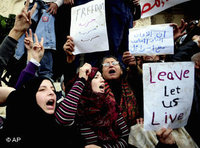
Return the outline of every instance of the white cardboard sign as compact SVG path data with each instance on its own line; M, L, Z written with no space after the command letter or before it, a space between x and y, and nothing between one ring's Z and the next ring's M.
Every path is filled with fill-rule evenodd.
M158 55L173 54L174 52L174 45L173 32L173 28L167 24L162 24L158 25L153 25L137 28L130 29L129 36L129 52L136 56L141 55Z
M144 105L144 130L158 130L163 127L168 128L173 128L171 129L182 127L186 125L190 112L193 98L194 82L194 62L169 62L167 63L149 63L143 64L143 71Z
M75 55L84 53L88 53L100 51L105 51L109 50L109 46L108 42L107 31L105 15L105 0L94 0L85 4L74 7L71 10L71 19L70 36L72 36L75 45L74 49L76 50L72 53Z

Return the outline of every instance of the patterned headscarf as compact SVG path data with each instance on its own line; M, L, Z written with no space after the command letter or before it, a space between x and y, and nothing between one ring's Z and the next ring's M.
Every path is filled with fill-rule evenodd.
M127 82L123 80L121 85L122 87L122 91L120 103L120 106L122 110L122 114L126 121L128 126L130 127L131 126L135 124L136 124L136 119L139 114L137 105L135 96L133 92L130 88Z
M135 124L136 124L136 118L137 118L139 114L138 107L137 105L135 96L133 92L129 86L127 81L126 80L122 80L117 84L113 83L110 81L108 81L108 85L106 82L107 85L113 86L110 88L113 88L111 91L116 91L113 93L117 93L121 92L119 98L116 98L120 101L118 103L120 107L120 111L122 114L128 126L129 127L130 127ZM119 89L114 90L114 88L118 88L119 87L121 88Z
M77 113L83 127L90 127L95 131L98 136L99 140L113 140L117 139L120 135L116 132L118 131L115 121L117 120L118 116L118 108L115 101L114 96L111 92L111 90L108 85L105 89L105 93L104 94L100 93L97 94L93 93L91 86L91 82L98 70L98 68L92 68L92 70L90 74L86 83L86 85L81 97Z

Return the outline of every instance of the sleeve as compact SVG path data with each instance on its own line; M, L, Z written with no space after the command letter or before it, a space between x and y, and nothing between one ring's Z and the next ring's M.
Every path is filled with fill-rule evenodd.
M83 136L85 140L87 145L92 144L98 145L98 138L95 132L89 127L83 127L79 129L81 130L80 131L82 138Z
M175 50L175 54L171 56L168 56L168 57L167 61L171 61L175 62L176 61L191 61L191 59L192 55L193 55L198 52L200 52L200 50L196 43L197 42L195 42L191 40L191 41L188 42L182 46L181 46L177 49Z
M133 13L133 17L134 21L135 21L141 18L141 5L137 5L139 6L135 6Z
M15 49L17 45L18 41L17 41L12 38L8 36L3 40L3 41L0 46L0 70L2 70L6 67L9 60L11 56L13 56L15 52Z
M77 109L78 103L79 100L82 93L83 89L85 85L85 79L83 78L78 78L65 98L61 101L57 107L55 114L56 120L58 123L67 126L71 126L74 122L75 117Z
M128 140L129 130L123 117L121 113L120 112L119 117L116 121L117 124L121 134L118 140L114 143L108 143L102 144L102 143L98 141L98 137L96 133L91 129L93 128L88 127L84 127L80 128L80 132L82 136L83 136L86 141L87 145L92 144L99 145L103 148L126 148L128 145Z
M21 85L34 77L35 77L35 74L38 69L39 65L35 64L34 63L30 61L22 72L21 72L17 82L15 86L16 89L18 89Z
M59 8L63 3L63 0L56 0L56 2L55 2Z
M102 147L105 148L114 148L112 147L116 148L114 147L119 148L126 148L128 145L128 141L129 131L128 126L127 126L125 121L121 113L120 112L118 120L116 122L120 130L121 134L121 135L116 143L113 144L112 142L112 144L108 143L103 145Z

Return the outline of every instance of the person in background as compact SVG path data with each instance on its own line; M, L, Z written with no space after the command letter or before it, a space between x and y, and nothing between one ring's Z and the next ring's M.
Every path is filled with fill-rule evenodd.
M200 52L198 52L191 57L191 62L192 60L195 64L195 83L194 94L192 107L190 116L189 117L188 122L185 128L186 128L188 132L189 132L191 136L197 144L199 147L200 145L200 143L198 134L200 131L199 124L200 126Z
M123 52L128 50L128 41L129 29L133 27L133 21L140 19L141 15L141 11L140 0L125 0L127 1L119 0L115 1L111 0L107 1L105 1L106 21L108 35L109 47L109 52L104 52L90 53L85 55L85 62L89 62L93 65L97 64L97 62L105 56L108 55L112 55L116 57L120 61L121 61ZM91 0L78 0L73 2L75 6L86 3L87 2Z
M67 55L67 62L72 64L69 66L76 70L80 65L81 67L81 61L82 63L86 62L89 63L93 66L94 66L98 67L100 63L101 59L107 55L112 55L116 57L120 61L122 60L122 56L123 52L128 50L128 42L129 29L133 27L133 21L140 19L141 15L141 11L140 0L106 0L105 3L105 8L106 14L105 14L108 38L109 46L109 51L101 52L87 53L83 55L79 55L75 57L72 53L74 50L72 43L70 43L74 40L72 38L68 36L66 41L63 47ZM64 1L70 3L68 4L73 4L73 6L78 6L86 3L92 1L90 0L66 0Z
M199 129L198 124L196 121L194 122L198 116L198 103L199 105L198 97L194 97L195 103L193 102L192 112L188 121L188 123L186 127L175 129L166 129L164 128L158 131L152 132L144 132L142 124L143 124L143 120L139 119L137 119L137 123L141 124L141 128L138 124L136 125L131 127L131 131L129 137L129 142L134 148L134 146L141 147L145 147L143 146L149 147L153 145L155 147L176 147L178 146L179 148L184 147L191 147L196 148L198 144L196 135ZM142 56L143 60L143 63L165 62L165 60L163 61L162 62L163 58L159 55L156 55L152 56ZM195 93L196 95L194 96L198 96L198 70L199 72L198 67L199 63L198 54L194 54L192 59L195 61L197 72L196 74L197 78ZM130 68L131 62L134 66L134 56L127 52L128 53L124 53L123 58L124 63L128 64ZM135 81L131 80L127 81L132 85L130 82L135 83ZM146 141L144 137L149 137L148 141L147 139ZM143 110L143 106L139 106L142 107L138 110ZM166 135L166 137L162 137L159 136L162 135ZM134 84L138 87L139 87L138 83ZM141 87L140 88L142 93L143 88ZM165 142L165 140L163 139L167 138ZM169 139L167 137L168 137L169 135ZM141 73L142 75L142 70Z
M165 60L166 62L177 61L191 61L191 56L198 52L199 52L199 48L200 42L199 38L200 32L200 23L196 24L195 27L193 27L189 33L186 33L185 31L190 25L188 27L188 23L186 22L182 19L181 21L181 25L179 27L177 24L173 23L169 24L175 29L173 29L174 39L175 44L174 47L174 54L172 55L167 55L165 56ZM185 35L187 35L187 36L182 44L178 44L179 39Z
M132 89L129 84L130 81L127 81L127 74L123 70L120 63L115 57L111 56L107 56L102 60L102 64L100 69L101 69L103 77L110 87L115 97L117 103L120 107L122 112L123 117L124 117L129 128L133 125L136 124L136 119L139 118L138 104L137 100L135 96L135 90ZM136 72L138 71L132 71L137 74L133 74L134 76L138 78L133 80L138 87L139 87L140 78L139 73ZM133 67L133 69L137 70L137 68ZM135 62L134 58L132 62L135 63ZM137 79L137 83L136 81Z
M3 41L0 46L0 75L1 77L3 72L7 67L7 65L10 59L15 53L15 49L17 45L18 41L19 38L25 33L32 23L31 17L35 11L37 6L37 4L34 5L31 10L28 10L29 4L29 0L27 0L25 5L23 9L22 8L21 13L16 16L14 25L13 27Z
M73 1L75 0L62 0L64 1L63 5L60 6L55 17L55 24L56 42L56 52L54 53L53 60L53 79L56 80L61 79L59 78L63 75L65 75L65 77L70 79L73 75L72 70L77 71L73 69L75 65L76 64L67 63L66 60L66 55L64 50L63 49L63 45L65 44L66 40L66 36L70 34L71 13L71 9L73 5ZM70 71L67 69L71 69Z
M43 58L41 62L40 70L38 71L38 75L45 75L49 77L53 77L53 54L56 50L56 45L55 28L54 24L55 20L55 16L57 13L58 8L63 4L63 0L32 0L30 4L29 9L31 9L34 4L37 3L37 7L35 12L34 13L31 18L33 22L34 23L30 26L33 32L37 34L39 41L43 36L44 40L44 45L45 53ZM18 43L19 41L14 57L15 59L20 60L21 58L25 53L24 45L24 41L25 35L18 40Z
M194 35L200 35L200 24L199 19L197 19L189 21L187 26L185 30L185 32L186 34L180 38L179 43L180 46L185 44L189 41L191 40Z
M132 134L137 134L131 131L131 127L132 127L137 124L143 124L143 108L142 102L143 98L142 79L142 72L141 74L136 64L135 57L128 52L123 53L123 60L127 65L128 63L128 71L125 76L123 73L122 68L120 68L120 62L114 57L109 57L111 56L105 57L102 61L102 75L103 77L110 87L115 97L116 101L119 105L121 109L123 117L124 117L127 124L129 128L131 133L129 135L130 138ZM162 128L161 130L157 131L156 132L157 137L159 142L156 144L156 148L160 148L168 146L171 148L177 148L177 145L175 144L175 140L171 133L173 129L168 129ZM134 146L130 143L129 143L128 147L133 148ZM138 110L142 112L142 113L138 114ZM136 95L141 98L135 98ZM140 88L137 91L136 87Z
M191 58L192 56L200 51L200 36L198 35L194 35L191 40L186 43L178 48L176 50L175 48L175 53L172 55L166 55L166 57L165 61L167 62L174 61L172 62L179 61L191 61Z

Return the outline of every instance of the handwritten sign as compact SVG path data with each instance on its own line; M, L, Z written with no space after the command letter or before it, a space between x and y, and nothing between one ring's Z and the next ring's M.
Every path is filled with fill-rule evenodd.
M158 130L163 127L168 128L173 128L171 129L182 127L186 125L190 112L193 98L194 80L194 62L170 62L168 63L147 63L143 65L143 81L144 87L143 85L144 91L144 130Z
M70 34L73 38L74 44L75 42L75 48L74 46L75 51L73 53L74 55L84 53L88 53L100 51L104 51L109 50L106 22L105 17L105 0L95 0L79 6L77 6L72 8L71 19L71 23Z
M166 9L174 6L181 3L188 1L191 1L189 0L141 0L140 2L142 11L142 15L141 18L143 18L151 16L156 14L160 12L165 10Z
M134 55L156 55L169 54L173 54L174 52L174 45L173 32L173 28L167 24L163 24L161 25L153 25L137 28L130 29L129 34L129 51Z

